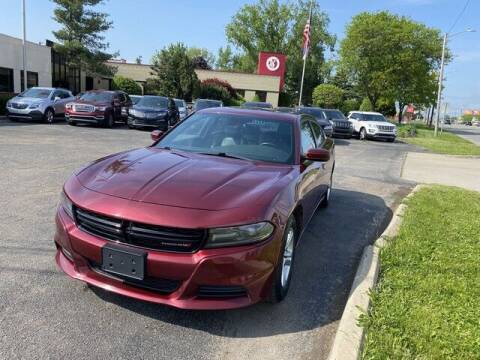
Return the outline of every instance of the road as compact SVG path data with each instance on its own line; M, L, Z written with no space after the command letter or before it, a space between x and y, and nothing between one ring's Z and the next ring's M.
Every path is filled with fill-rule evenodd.
M453 133L480 146L480 127L474 126L454 125L448 126L449 125L445 126L445 130Z
M113 130L84 127L74 128L64 124L53 125L13 123L3 120L0 124L1 194L0 221L0 340L1 358L44 359L102 359L106 358L157 359L326 359L347 298L362 249L380 234L390 219L393 210L413 184L400 180L402 162L409 145L400 143L362 142L355 140L338 140L335 182L331 206L318 212L307 229L297 253L291 291L285 301L279 305L259 304L242 310L201 312L183 311L133 300L99 290L92 290L81 282L72 280L55 268L54 258L54 214L62 185L73 170L94 159L113 152L149 145L149 133L119 128Z

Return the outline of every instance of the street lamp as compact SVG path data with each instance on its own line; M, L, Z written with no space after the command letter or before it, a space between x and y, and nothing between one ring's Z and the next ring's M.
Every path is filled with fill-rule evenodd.
M477 30L471 29L466 29L466 30L453 34L445 33L443 43L441 61L440 73L439 77L438 86L438 95L437 102L436 117L434 135L436 137L438 133L438 127L440 119L440 115L441 101L443 81L444 69L445 54L446 46L448 39L461 34L469 32L474 32Z

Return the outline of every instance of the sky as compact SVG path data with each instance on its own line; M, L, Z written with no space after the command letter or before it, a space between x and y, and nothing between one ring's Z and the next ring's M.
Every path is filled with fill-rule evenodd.
M109 14L114 26L105 34L112 52L119 51L120 57L132 61L140 55L147 64L155 51L173 42L181 41L187 45L205 48L216 54L219 47L226 45L225 26L240 7L255 0L178 0L174 1L160 0L108 0L98 9ZM467 9L451 33L457 33L469 28L475 29L479 32L461 34L452 38L449 43L449 48L453 51L454 59L446 68L445 97L449 112L454 113L466 108L480 108L480 10L480 0L471 0ZM394 13L408 16L429 26L438 28L444 32L449 30L465 4L465 0L317 0L319 4L330 18L329 31L337 35L340 41L344 35L345 27L353 16L363 11L389 10ZM47 39L53 39L52 31L59 27L52 19L54 3L49 0L26 0L27 10L27 40L34 42L43 42ZM21 0L0 0L0 33L18 37L22 35L21 18Z

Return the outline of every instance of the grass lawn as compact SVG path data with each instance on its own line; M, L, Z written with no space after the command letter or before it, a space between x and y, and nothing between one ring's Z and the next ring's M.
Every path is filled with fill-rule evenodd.
M421 190L408 200L408 207L399 234L381 251L381 268L379 282L372 294L372 307L370 312L360 320L366 331L363 359L480 359L480 193L443 186L430 186Z
M480 147L454 134L444 131L441 135L439 131L438 137L434 138L434 130L422 124L416 124L417 133L415 137L406 137L401 139L406 142L423 147L437 153L455 155L480 155ZM399 125L400 128L409 125Z

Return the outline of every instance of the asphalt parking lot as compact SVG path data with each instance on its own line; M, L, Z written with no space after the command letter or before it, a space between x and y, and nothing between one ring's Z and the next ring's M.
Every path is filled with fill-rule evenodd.
M130 130L119 127L113 130L88 127L71 127L62 123L53 125L0 122L1 193L0 199L0 358L45 359L121 358L142 359L320 359L326 358L349 292L362 249L381 233L390 219L393 210L413 185L400 179L402 162L409 145L400 143L364 142L357 140L338 140L335 180L331 206L317 212L305 234L297 254L291 291L284 302L278 305L260 304L242 310L210 312L183 311L133 300L99 290L92 290L81 282L72 280L56 269L54 259L55 247L53 243L54 214L62 184L73 170L92 160L112 152L149 145L151 141L148 132Z

